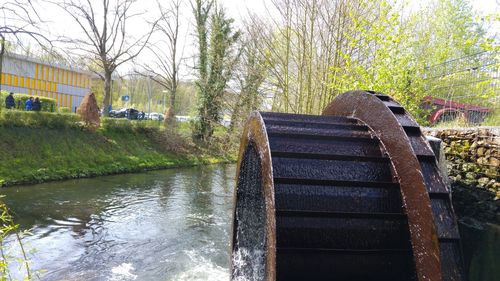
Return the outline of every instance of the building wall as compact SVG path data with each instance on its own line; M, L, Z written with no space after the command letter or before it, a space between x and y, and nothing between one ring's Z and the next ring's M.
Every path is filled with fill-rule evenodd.
M89 73L76 69L69 68L64 66L46 63L38 60L22 56L8 54L10 55L4 55L1 79L1 89L5 91L28 94L34 96L42 96L56 99L58 107L69 107L73 112L81 102L84 96L90 92L91 82L91 77Z

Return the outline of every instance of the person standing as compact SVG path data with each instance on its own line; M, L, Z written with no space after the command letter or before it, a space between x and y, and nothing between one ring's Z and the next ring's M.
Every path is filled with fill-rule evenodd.
M6 107L7 109L11 109L15 108L15 100L13 94L13 92L9 92L11 93L6 97L5 102Z
M36 97L32 105L32 110L35 111L40 111L41 109L41 103L39 98L37 97Z
M27 101L26 99L25 105L25 109L26 111L30 111L33 110L33 97L30 97Z

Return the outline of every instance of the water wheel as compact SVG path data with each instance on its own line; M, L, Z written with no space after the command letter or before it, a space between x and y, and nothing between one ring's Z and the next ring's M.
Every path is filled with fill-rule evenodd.
M424 280L465 280L462 263L459 234L448 190L440 174L434 154L417 124L402 106L386 95L368 91L350 91L336 98L324 111L322 116L258 112L251 113L241 140L234 213L232 245L232 280L238 280Z

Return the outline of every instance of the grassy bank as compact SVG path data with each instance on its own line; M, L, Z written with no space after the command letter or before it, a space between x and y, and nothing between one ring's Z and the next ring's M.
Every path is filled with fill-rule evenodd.
M3 116L3 124L0 119L0 186L5 186L17 184L34 183L55 180L103 175L121 173L213 163L234 161L234 157L229 153L220 153L225 149L200 148L190 143L189 137L178 134L169 133L158 126L151 126L147 123L131 123L127 121L107 120L100 129L95 132L88 131L72 122L64 123L61 119L67 120L64 116L35 116L31 115L21 116L17 113L12 113L25 120L39 120L32 123L24 123L20 121L14 124L5 121L13 116ZM47 119L41 123L40 119Z

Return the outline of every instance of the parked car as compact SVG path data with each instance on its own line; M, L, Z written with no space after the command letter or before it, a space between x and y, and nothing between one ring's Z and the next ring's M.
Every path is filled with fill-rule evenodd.
M188 121L193 120L193 118L189 116L184 116L176 115L175 117L177 122L190 122Z
M140 111L137 110L132 108L128 108L130 109L127 109L126 114L126 118L130 119L131 120L138 120L140 115Z
M153 112L149 114L148 117L149 120L154 120L161 121L165 119L164 115L160 113Z
M127 110L126 108L121 108L123 109L111 110L109 113L109 117L116 118L126 118Z
M123 109L111 110L109 113L109 117L116 118L126 118L132 120L140 120L145 119L144 112L139 111L133 108L121 108Z

